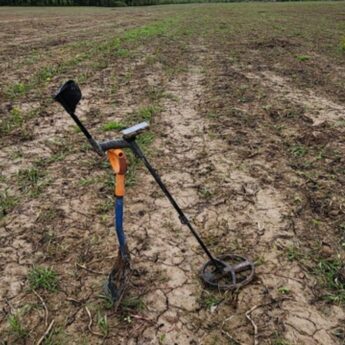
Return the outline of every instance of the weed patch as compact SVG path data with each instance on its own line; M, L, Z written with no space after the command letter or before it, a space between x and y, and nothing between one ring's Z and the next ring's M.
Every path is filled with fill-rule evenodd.
M28 335L29 332L28 331L24 326L18 314L13 314L9 315L7 320L8 322L10 333L12 335L16 338L19 339L25 339Z
M41 169L33 167L34 168L24 169L19 171L17 175L17 181L20 188L22 192L26 193L27 191L33 197L37 196L42 192L44 188L48 183L47 179L45 179L45 174Z
M104 131L121 130L125 128L125 126L120 122L114 121L110 121L104 124L103 123L102 130Z
M326 300L337 303L345 303L345 275L343 263L340 259L329 259L327 260L320 260L317 266L313 269L313 273L317 276L318 280L321 282L323 287L329 291L322 297Z
M0 192L0 219L5 216L14 208L18 201L16 197L9 194L8 190L5 190Z
M50 292L54 292L58 290L59 283L57 274L52 268L42 267L33 267L31 271L29 272L28 276L28 280L30 287L31 288L35 290L37 289L41 289L46 290Z

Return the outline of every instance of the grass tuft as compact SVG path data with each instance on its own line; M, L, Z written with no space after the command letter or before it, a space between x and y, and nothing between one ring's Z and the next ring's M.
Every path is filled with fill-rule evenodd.
M297 57L296 55L296 59L301 62L304 62L309 60L310 58L310 56L306 55L298 55Z
M37 167L31 167L33 168L24 169L19 171L17 175L17 178L18 184L20 188L23 192L29 192L32 197L38 196L41 193L43 189L47 184L47 180L44 179L45 173L40 169L35 168Z
M202 307L210 310L211 308L216 306L222 302L223 300L224 299L219 296L217 296L213 294L207 293L208 294L204 294L200 297L199 302Z
M5 190L0 192L0 219L7 215L15 206L17 203L17 198L13 196L11 196L8 192L8 190Z
M24 326L23 325L20 319L18 314L12 314L8 316L8 319L7 319L10 331L17 339L24 339L27 337L28 333L28 332Z
M142 299L139 297L127 297L122 300L121 306L125 309L137 310L141 311L145 309L146 306Z
M28 277L28 279L30 287L35 290L37 289L41 289L46 290L50 292L54 292L58 290L59 283L58 280L58 276L56 272L51 268L43 267L35 267L29 272Z
M0 133L3 134L7 134L14 129L22 126L23 122L23 117L22 113L20 109L16 107L13 107L10 112L9 117L3 119L0 126Z
M103 336L107 336L109 332L109 325L108 321L107 316L106 314L102 315L101 312L98 312L97 317L97 324L103 335Z
M338 303L345 303L345 283L342 271L344 270L343 262L339 259L328 259L324 260L320 260L318 264L314 269L313 272L317 277L321 283L328 291L323 297L323 299L333 302Z
M125 125L120 122L114 121L110 121L104 124L103 123L102 129L103 131L120 130L124 129L125 127Z
M345 35L344 37L342 37L341 41L340 39L339 48L340 52L345 53Z

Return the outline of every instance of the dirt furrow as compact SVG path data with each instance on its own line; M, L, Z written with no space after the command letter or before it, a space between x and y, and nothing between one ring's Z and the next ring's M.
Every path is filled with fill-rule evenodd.
M291 102L294 102L301 105L306 108L306 116L310 117L315 125L318 125L326 121L334 123L344 121L345 107L321 96L317 95L311 90L307 91L296 88L289 85L289 81L284 78L269 71L266 71L259 74L251 73L247 73L246 76L251 79L259 80L263 85L273 89L275 94Z
M199 305L202 287L196 276L197 270L205 259L197 248L195 240L181 226L166 200L155 191L150 178L143 178L143 193L152 195L144 202L152 205L151 212L140 218L145 226L147 236L144 249L138 250L137 257L146 258L150 263L137 263L146 270L154 270L157 277L164 273L161 281L144 297L151 316L157 322L154 328L146 328L141 344L156 343L163 336L167 344L189 344L192 339L198 344L207 344L223 334L231 334L242 344L250 344L253 336L252 326L245 315L253 308L251 316L259 331L254 336L268 344L265 339L272 339L278 328L289 341L316 344L334 343L333 330L340 325L344 317L341 308L334 306L323 312L312 305L314 279L303 271L296 262L289 262L284 252L294 244L294 229L287 220L289 207L284 192L271 186L263 186L260 181L251 175L249 169L254 166L265 169L265 163L256 158L247 164L221 139L209 130L207 122L198 113L199 102L203 92L200 67L192 67L185 76L170 83L166 89L176 100L170 100L164 103L165 108L159 128L161 136L156 142L157 154L165 162L160 168L161 174L183 206L188 212L206 240L215 252L233 252L258 258L257 281L239 292L235 305L220 304L216 309L216 319L220 322L212 332L205 331L214 316L209 311L201 310ZM139 197L137 206L142 215L146 212L142 202L144 197ZM187 314L191 312L195 312L194 320ZM231 315L231 322L224 323ZM218 327L222 318L222 330ZM251 247L248 254L244 249ZM137 244L144 240L140 237Z
M164 195L157 191L157 186L150 176L144 175L140 179L140 194L132 198L128 216L130 236L135 238L135 243L131 245L135 254L135 266L139 267L141 271L153 272L154 280L147 282L150 286L150 290L145 296L144 300L148 310L147 315L156 322L154 327L147 328L138 344L158 344L163 337L166 344L189 344L197 341L204 333L198 334L191 322L189 314L198 310L197 298L200 290L200 283L197 278L198 270L201 266L204 259L198 250L196 241L181 223ZM159 158L158 170L183 209L193 207L198 201L199 197L193 185L197 182L194 170L190 169L193 161L203 147L202 139L203 133L203 127L198 119L196 107L200 91L200 72L197 68L193 68L185 75L174 80L167 85L165 89L170 96L162 105L164 110L158 125L160 135L155 144L155 158ZM198 210L188 210L189 215L193 218ZM141 228L141 235L133 229ZM144 227L146 236L142 237Z

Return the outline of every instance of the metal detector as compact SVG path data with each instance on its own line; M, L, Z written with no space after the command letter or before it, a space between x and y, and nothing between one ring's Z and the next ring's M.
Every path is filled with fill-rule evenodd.
M70 80L64 84L54 96L54 99L60 103L71 116L86 137L92 147L99 155L104 156L107 151L117 149L130 148L136 157L142 161L176 211L182 224L187 226L197 241L209 260L204 265L201 270L201 278L206 286L217 289L221 291L238 289L249 283L254 278L255 270L254 263L243 256L228 254L216 257L209 250L204 242L193 227L186 216L162 181L156 170L152 167L136 141L136 137L149 128L149 124L146 121L135 125L122 131L122 138L103 142L96 142L75 114L75 109L81 98L81 92L78 86L74 81ZM121 239L118 234L119 243L121 244Z

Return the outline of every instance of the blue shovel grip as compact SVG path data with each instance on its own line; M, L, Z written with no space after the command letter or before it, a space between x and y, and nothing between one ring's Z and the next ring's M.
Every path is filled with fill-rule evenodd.
M115 204L115 228L120 248L120 250L122 257L126 257L126 238L124 233L123 224L123 197L116 197Z

